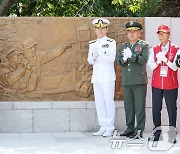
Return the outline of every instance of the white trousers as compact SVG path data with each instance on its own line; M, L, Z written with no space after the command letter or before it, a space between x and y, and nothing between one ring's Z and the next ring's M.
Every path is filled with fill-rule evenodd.
M115 115L115 110L114 97L115 85L115 81L110 81L112 82L102 83L93 83L94 92L95 98L95 102L97 114L99 125L109 131L113 131L115 129L114 125Z

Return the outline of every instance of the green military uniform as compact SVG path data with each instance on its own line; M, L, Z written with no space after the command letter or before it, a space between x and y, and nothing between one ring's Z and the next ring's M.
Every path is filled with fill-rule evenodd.
M146 102L147 80L146 64L148 60L149 54L149 47L148 43L142 40L138 40L135 44L131 46L130 42L123 43L120 47L119 52L117 58L117 64L122 67L122 82L124 93L124 105L125 109L126 117L127 132L136 132L140 129L142 133L143 132L145 127L145 106ZM123 59L123 54L122 52L127 48L131 49L132 55L130 59L129 57L125 63ZM137 119L137 125L135 129L135 126L135 115ZM132 29L129 30L136 30L134 25L130 24L132 25ZM127 24L126 26L127 30L129 27Z

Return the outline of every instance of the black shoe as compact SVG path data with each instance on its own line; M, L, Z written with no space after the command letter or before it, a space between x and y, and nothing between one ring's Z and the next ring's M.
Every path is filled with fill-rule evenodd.
M128 137L132 135L133 134L135 133L133 132L128 132L126 131L120 134L120 136L123 136Z
M143 141L144 139L142 133L138 134L139 133L135 132L130 136L129 135L129 139L132 140L138 139Z
M161 134L162 130L157 130L157 131L153 133L154 137L154 141L163 141L163 136Z

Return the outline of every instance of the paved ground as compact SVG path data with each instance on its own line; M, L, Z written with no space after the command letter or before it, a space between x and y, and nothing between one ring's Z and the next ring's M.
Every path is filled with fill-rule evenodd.
M172 154L170 153L176 154L180 154L180 134L179 133L177 138L179 142L173 146L170 150L163 152L152 152L152 151L148 149L148 143L147 138L149 137L149 133L144 135L146 141L140 142L144 145L129 146L126 144L130 142L124 142L121 149L112 149L111 147L111 143L109 140L113 138L111 137L107 138L99 137L94 137L93 138L92 133L82 133L78 132L76 133L1 133L0 136L0 154L58 154L62 153L71 154L71 153L76 154L150 154L154 153L159 154L163 153Z

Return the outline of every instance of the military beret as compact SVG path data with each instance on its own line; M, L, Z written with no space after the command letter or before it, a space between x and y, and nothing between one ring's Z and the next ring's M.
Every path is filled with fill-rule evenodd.
M94 28L98 28L103 27L101 28L108 27L110 23L110 21L108 19L102 18L97 18L99 19L94 19L92 22L92 24L96 27Z
M135 21L129 21L131 22L127 22L125 26L127 30L127 31L136 30L141 30L142 29L142 25L139 23Z

